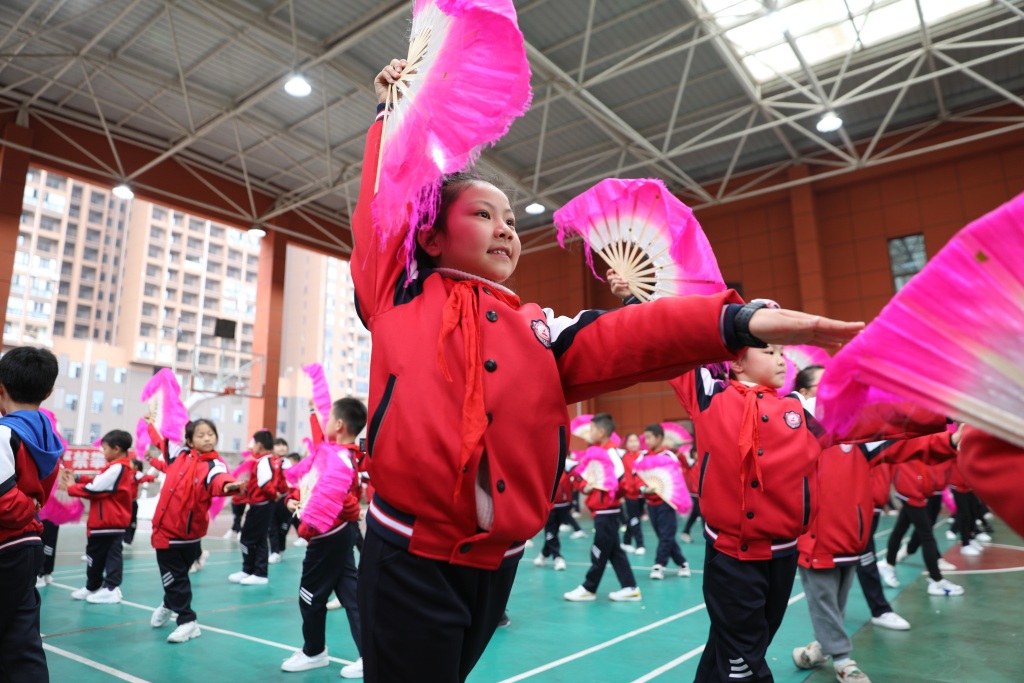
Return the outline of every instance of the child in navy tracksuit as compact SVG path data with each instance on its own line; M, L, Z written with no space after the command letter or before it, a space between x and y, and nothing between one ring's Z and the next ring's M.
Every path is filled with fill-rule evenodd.
M78 477L69 470L62 470L62 483L69 495L90 499L90 505L87 526L87 584L71 594L72 599L85 600L91 603L118 603L122 598L120 588L123 566L122 543L131 521L133 500L136 489L134 479L135 471L128 456L132 443L132 435L122 430L113 430L102 437L101 445L107 464L95 477Z
M131 459L133 470L133 489L132 510L130 522L129 526L126 530L123 542L126 548L132 545L137 528L138 504L139 487L143 484L155 481L155 476L145 474L143 470L144 466L143 461L136 459Z
M731 358L746 333L802 343L847 339L859 327L792 313L744 313L741 299L732 290L708 297L685 297L612 311L585 311L573 318L559 317L535 304L525 304L502 284L513 274L521 248L509 199L495 186L468 175L449 177L443 185L435 220L406 247L406 235L378 233L372 210L387 90L407 63L395 59L374 79L380 113L367 138L360 196L353 218L353 277L360 318L373 335L374 351L371 361L368 442L369 471L376 491L368 512L358 588L367 681L433 680L441 683L466 679L501 619L525 542L543 528L568 449L568 404L642 381L670 378L701 363Z
M43 563L42 528L36 513L47 501L58 476L58 462L65 448L46 417L39 410L39 404L49 396L58 373L58 361L49 350L18 346L0 356L0 452L0 669L6 680L48 683L49 675L40 635L40 595L34 583Z
M323 438L342 447L335 456L342 461L342 466L353 472L352 484L345 496L341 509L331 528L317 529L305 521L300 521L299 536L308 540L299 589L299 607L303 622L304 647L282 663L282 670L291 672L304 671L329 665L325 636L327 605L332 593L336 594L346 611L352 636L358 654L361 647L360 620L357 599L357 572L354 550L359 534L358 523L361 512L358 495L359 479L356 470L358 450L354 440L367 424L366 406L356 398L344 398L335 401L322 436L316 414L311 415L314 442L319 443ZM342 668L340 673L343 678L363 678L361 655L355 662ZM293 513L299 510L300 492L293 489L286 498L287 509ZM336 492L321 490L314 485L308 502L316 502L317 497L336 495Z
M273 435L267 430L260 430L253 435L251 451L257 460L252 470L245 489L248 508L241 531L240 548L242 555L242 569L228 576L229 581L243 585L265 585L269 582L267 575L269 554L268 535L275 504L288 490L279 462L273 454Z
M663 580L664 570L670 559L678 565L677 576L688 578L691 574L690 569L676 539L678 520L676 510L657 495L645 491L644 495L650 520L658 541L656 556L650 575L652 580ZM666 454L675 459L675 455L663 447L664 429L659 423L653 423L645 428L644 435L649 451L636 460L640 463L646 455Z
M622 461L625 472L622 482L626 523L626 530L623 536L624 549L627 553L631 552L640 555L645 554L643 534L641 521L644 511L644 500L639 491L639 483L634 475L632 465L640 455L640 440L638 434L632 433L626 436L624 444L626 451L622 457Z

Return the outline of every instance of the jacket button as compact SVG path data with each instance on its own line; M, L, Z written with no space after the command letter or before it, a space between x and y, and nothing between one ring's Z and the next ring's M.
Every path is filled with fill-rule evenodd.
M756 397L760 399L763 398L763 394L762 392L758 392Z
M746 515L747 519L753 519L755 515L754 514L753 512L747 512Z
M470 551L472 547L472 543L467 542L467 543L462 544L459 549L460 552L464 554L469 552Z
M492 359L487 359L484 364L484 368L489 372L493 372L497 369L497 365L496 361Z
M486 415L488 425L490 425L491 424L493 420L493 416L491 412L487 412Z
M483 288L483 293L487 295L491 295L491 291L486 287Z
M748 550L748 546L746 544L742 544L740 550L741 548L741 551L745 552Z
M759 456L763 455L764 452L762 448L759 448L758 450L758 454Z
M499 493L503 493L505 489L505 484L503 480L498 480L496 483L496 488Z
M766 415L762 415L761 419L762 419L763 422L767 422L769 421L769 417Z
M751 484L752 488L757 488L758 486L758 482L757 480L753 480Z
M498 315L495 311L491 310L486 313L486 319L492 323L498 321Z
M468 473L469 469L468 465L464 465L462 470L464 474L465 473Z

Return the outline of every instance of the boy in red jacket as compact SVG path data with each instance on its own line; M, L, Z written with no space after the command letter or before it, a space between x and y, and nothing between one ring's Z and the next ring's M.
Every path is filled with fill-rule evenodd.
M131 521L135 489L134 478L135 472L128 454L132 444L132 435L122 430L112 430L102 437L101 446L107 465L94 477L81 477L68 470L61 472L61 488L66 488L68 495L89 499L90 505L87 527L87 584L71 594L72 599L104 604L120 603L122 596L119 588L122 578L123 562L122 543Z
M279 461L273 456L274 436L267 430L260 430L254 434L250 450L257 461L248 480L245 499L248 509L241 531L240 546L242 554L242 570L228 576L229 581L245 585L264 585L268 584L267 571L269 555L268 532L273 512L273 505L288 489Z
M625 472L622 482L626 523L626 530L623 536L623 544L625 552L640 555L645 555L643 534L641 521L644 513L644 499L640 494L640 483L635 476L632 467L634 461L641 455L639 434L631 433L625 438L625 445L626 453L622 456L622 460Z
M7 351L0 359L0 452L0 669L7 680L46 683L50 680L39 631L40 595L34 584L43 563L42 527L36 513L47 502L58 475L58 463L64 448L46 416L39 412L39 404L49 396L59 370L56 357L46 349L19 347Z
M367 419L367 407L356 398L344 398L334 402L325 430L326 439L341 446L339 453L326 456L340 458L344 467L353 472L352 482L337 518L329 529L312 528L305 520L300 522L298 534L308 541L299 590L299 606L302 617L304 645L280 666L283 671L292 672L304 671L330 665L325 640L327 604L332 593L336 594L346 611L353 640L360 655L357 660L341 669L342 678L363 678L360 620L357 600L357 568L353 552L359 535L358 523L361 512L358 495L359 479L356 469L359 451L355 444L356 436L364 429ZM294 490L288 494L287 507L293 514L300 509L299 492ZM315 483L307 503L314 503L319 496L336 496L337 492L318 488ZM312 417L314 441L318 441L319 424L314 413Z
M606 566L610 560L621 586L620 590L610 592L608 598L613 601L639 602L642 596L625 553L620 544L619 531L619 510L622 494L621 486L614 494L598 489L590 485L584 478L578 484L583 493L587 495L586 504L594 518L595 536L591 552L592 566L587 573L584 583L563 595L564 599L575 602L596 600L596 592ZM591 442L607 450L621 481L624 473L619 452L608 439L616 429L612 417L604 412L594 416L591 426Z
M678 566L677 577L691 577L690 568L675 538L678 527L677 512L659 496L643 490L651 523L658 541L655 561L650 574L651 580L663 580L664 570L671 558ZM648 455L667 454L676 460L676 455L664 447L664 430L659 423L652 423L644 429L644 438L650 450L638 458L637 463Z

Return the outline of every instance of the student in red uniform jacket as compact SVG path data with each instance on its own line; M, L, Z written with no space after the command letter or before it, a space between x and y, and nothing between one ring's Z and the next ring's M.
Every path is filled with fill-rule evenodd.
M645 555L644 541L641 522L644 511L644 499L640 493L640 484L633 472L632 464L640 455L640 438L636 433L627 434L624 444L626 452L622 457L622 461L625 472L622 482L626 523L626 530L623 537L624 550L640 555Z
M578 486L587 497L586 504L594 518L595 535L591 553L592 566L586 575L584 583L563 595L564 599L575 602L595 601L596 592L606 566L610 561L620 583L621 589L609 593L609 600L620 602L625 601L636 602L641 600L641 595L626 555L620 544L619 531L619 509L622 498L621 485L615 492L604 491L594 487L584 479L580 479ZM591 425L590 442L607 450L620 482L624 476L619 450L608 440L615 429L614 420L606 412L594 415Z
M985 548L980 541L974 537L978 534L977 524L982 518L981 504L958 463L953 463L950 469L949 483L952 490L956 507L955 522L955 531L961 542L960 552L963 557L976 557L981 555Z
M200 554L200 541L207 531L209 522L208 512L213 497L233 495L242 485L233 480L216 450L218 436L215 424L205 418L187 423L185 430L185 446L172 455L169 442L165 440L150 422L148 429L153 444L161 451L163 458L151 458L148 463L165 474L153 520L152 545L156 549L157 561L164 588L163 602L151 616L151 627L163 627L173 613L177 613L177 628L166 638L169 643L182 643L201 635L196 613L192 609L189 570Z
M654 580L663 580L664 570L670 558L678 565L677 576L688 578L691 574L690 569L676 539L678 527L678 518L675 510L655 494L645 492L644 495L651 524L658 540L655 562L649 577ZM645 428L644 437L649 450L638 458L638 462L648 455L667 454L677 460L677 455L663 447L664 430L659 423L653 423Z
M403 234L386 238L376 230L372 209L386 93L407 64L395 59L375 78L380 113L367 138L360 197L353 218L353 278L360 317L373 336L374 352L371 361L368 442L369 469L375 489L361 562L360 597L366 680L399 681L429 677L440 682L465 680L488 643L504 610L524 544L543 527L565 457L569 422L566 405L642 381L668 378L700 363L733 357L728 342L745 333L791 343L843 341L859 327L795 313L758 313L748 321L736 292L658 301L626 311L584 311L574 318L559 317L537 305L521 303L515 293L500 284L513 274L521 249L509 200L497 187L466 174L447 178L430 229L418 230L409 254ZM410 460L409 445L414 443L417 457Z
M564 571L567 567L566 562L561 553L561 546L559 536L561 524L571 525L575 521L571 515L571 503L575 485L574 478L572 474L572 462L567 460L566 469L563 473L557 487L550 512L544 528L545 538L541 553L534 559L534 566L544 567L547 558L554 557L553 565L554 571Z
M87 524L87 584L70 595L74 600L86 600L91 603L118 603L122 598L120 588L123 567L122 542L131 520L135 471L128 456L132 443L132 435L122 430L113 430L102 437L101 446L107 465L94 477L81 477L68 470L61 471L62 485L69 495L88 499L90 503Z
M292 524L293 516L288 512L285 499L283 497L274 502L272 517L268 532L268 538L270 553L267 564L275 564L280 562L285 551L288 532ZM291 465L288 443L284 438L279 437L274 439L273 452L275 463L282 472Z
M1024 536L1024 497L1021 493L1021 483L1024 479L1024 449L969 425L965 425L958 460L958 465L968 483L993 512L1019 534Z
M268 534L274 507L278 499L289 490L278 460L272 452L274 437L268 430L260 430L253 435L250 449L257 461L247 482L245 493L245 502L248 507L239 542L242 555L242 569L228 576L229 581L243 585L265 585L269 582L267 572L269 555Z
M692 507L680 537L686 543L692 543L691 531L697 519L701 518L698 489L699 476L701 461L697 454L696 448L690 448L687 455L680 454L680 463L683 469L683 476L691 497Z
M39 410L39 406L50 394L59 369L56 357L49 350L18 346L6 352L0 359L0 453L0 669L7 680L48 683L49 676L39 630L41 601L34 582L43 564L42 526L36 513L47 502L58 475L57 465L65 448L46 417Z
M132 495L132 512L129 526L126 530L123 542L126 548L130 547L133 541L137 526L138 505L137 501L141 484L155 482L155 476L143 473L144 463L140 460L132 458L131 463L133 468L132 475L133 492Z
M326 440L342 446L337 455L328 456L340 458L344 467L353 472L352 484L345 496L341 511L330 528L317 529L302 521L299 527L299 536L308 540L299 589L299 606L303 624L304 646L281 664L282 671L295 672L328 666L330 662L325 641L327 605L332 593L336 594L345 609L357 654L361 651L360 621L357 600L357 568L353 551L359 536L358 523L361 512L358 495L359 479L355 471L359 452L355 440L367 422L367 408L356 398L345 398L334 401L324 435L319 433L319 422L315 414L311 416L314 443ZM355 662L342 668L340 673L343 678L363 678L361 654ZM299 491L293 490L287 495L286 504L291 513L299 510ZM333 491L321 490L314 483L309 502L313 503L317 497L338 495Z

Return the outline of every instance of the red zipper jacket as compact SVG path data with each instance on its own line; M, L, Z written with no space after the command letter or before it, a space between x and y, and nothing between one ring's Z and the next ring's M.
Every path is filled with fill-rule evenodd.
M472 292L479 335L479 358L467 360L481 363L482 393L486 415L482 437L463 464L461 431L477 423L463 420L463 404L467 385L465 340L459 326L438 345L449 294L466 295L467 285L455 282L457 275L430 270L410 276L405 270L401 235L382 243L373 225L372 206L381 128L379 121L369 131L364 159L361 192L353 219L353 277L359 316L373 336L367 441L370 475L375 491L366 522L380 537L419 556L488 570L519 560L526 542L543 528L563 470L569 434L567 405L643 381L668 379L700 364L734 357L724 344L721 327L728 304L742 301L732 290L714 296L671 297L612 311L585 311L573 318L558 317L533 303L518 304L495 285L473 281ZM476 493L478 484L494 514L488 525L479 523ZM444 357L451 381L439 370L438 347ZM409 459L409 444L415 444L417 458Z
M895 467L893 473L893 484L897 497L913 507L925 507L929 498L942 492L949 484L951 466L948 462L932 465L919 461L900 464Z
M807 532L799 538L799 564L812 569L821 569L857 564L868 544L874 510L871 471L885 463L896 463L918 460L930 464L948 461L956 455L949 433L939 433L903 441L888 441L857 445L842 444L825 449L822 453L818 468L818 489L821 500L829 502L820 506Z
M289 488L282 469L279 457L269 453L258 458L246 485L244 502L249 505L259 505L275 501L280 494L286 494Z
M1019 487L1024 479L1024 449L993 436L979 429L965 425L961 440L958 464L971 487L999 518L1003 520L1020 535L1024 535L1024 499Z
M797 552L797 538L807 531L817 510L818 490L817 464L823 447L833 441L796 395L780 396L765 387L745 387L734 380L727 384L715 381L705 368L672 380L671 384L696 427L698 448L703 454L698 489L706 534L717 550L740 560L765 560ZM873 441L886 436L907 437L944 430L946 419L935 415L921 416L920 421L894 426L866 415L855 425L860 434L840 435L845 442ZM742 457L737 436L746 428L753 432L749 453ZM742 424L747 399L753 402L753 425Z
M131 522L132 503L135 491L134 482L135 471L132 467L130 458L126 456L109 462L95 477L83 477L76 483L68 487L67 495L90 499L90 504L87 525L87 535L123 532Z
M627 451L622 458L622 462L625 472L624 476L621 483L624 498L628 500L638 500L640 496L640 483L636 477L632 466L634 462L642 453L638 451Z
M40 478L39 468L18 436L8 426L0 425L0 552L25 545L41 545L42 524L37 517L37 512L48 500L59 472L59 464L47 476Z

